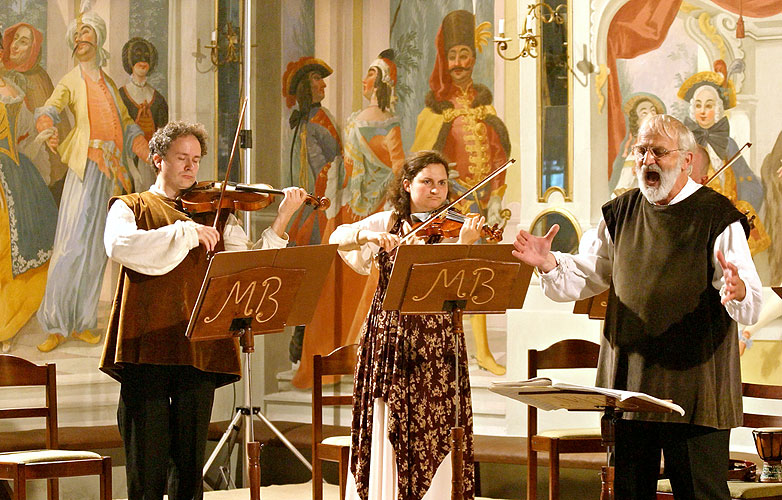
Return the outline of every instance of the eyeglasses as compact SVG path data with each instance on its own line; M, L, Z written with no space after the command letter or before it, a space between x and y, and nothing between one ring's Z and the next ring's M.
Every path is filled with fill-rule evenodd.
M668 150L662 147L655 146L651 147L641 146L633 146L632 151L636 159L641 160L645 158L647 153L651 153L652 157L656 160L658 160L666 156L671 153L678 151L683 151L683 149L678 149Z

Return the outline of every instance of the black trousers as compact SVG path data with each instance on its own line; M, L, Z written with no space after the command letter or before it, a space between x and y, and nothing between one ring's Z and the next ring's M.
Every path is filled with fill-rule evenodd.
M619 420L616 427L615 478L615 498L623 500L653 500L656 496L656 486L660 468L661 450L664 455L666 476L670 478L674 496L678 500L700 499L729 500L730 496L726 481L729 461L729 447L730 431L688 424Z
M202 473L208 429L215 390L215 376L188 366L174 366L137 364L123 366L123 371L118 412L118 425L125 445L128 500L161 500L166 490L171 500L190 500L202 497Z

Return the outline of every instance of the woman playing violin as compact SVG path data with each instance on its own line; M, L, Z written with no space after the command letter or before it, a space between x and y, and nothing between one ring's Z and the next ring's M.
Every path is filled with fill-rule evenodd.
M340 226L331 234L330 243L338 243L340 256L357 272L368 274L376 252L380 274L378 286L366 321L361 332L359 355L355 376L352 430L352 455L350 469L353 479L348 481L347 498L394 500L398 498L449 498L451 469L450 461L445 459L449 451L448 438L455 416L453 392L455 373L454 358L455 342L449 314L400 315L398 311L383 310L382 306L393 263L391 250L399 244L401 234L409 231L415 214L432 211L442 206L448 197L448 170L446 160L437 152L422 150L407 160L389 190L388 198L394 209L377 213L357 222ZM474 489L471 398L468 377L460 377L461 411L465 423L464 482L465 498L472 498ZM465 221L458 236L449 241L468 245L477 241L484 221L482 217ZM468 373L467 359L462 338L459 355L460 371ZM430 244L446 242L440 235L434 235L414 242ZM435 472L443 470L434 482ZM382 474L395 469L397 474Z
M122 266L100 368L121 383L118 420L126 451L128 495L131 499L162 498L167 485L170 498L194 498L201 480L207 432L215 388L237 380L240 374L239 353L236 341L232 339L191 343L184 336L190 314L208 265L207 251L285 247L288 238L284 230L288 221L305 199L306 192L299 188L286 188L276 219L256 244L251 244L233 213L220 218L217 230L211 224L214 214L186 215L177 199L181 193L195 183L200 160L206 153L207 135L203 125L173 121L155 133L150 141L150 159L157 171L156 183L147 191L111 198L104 239L107 255Z

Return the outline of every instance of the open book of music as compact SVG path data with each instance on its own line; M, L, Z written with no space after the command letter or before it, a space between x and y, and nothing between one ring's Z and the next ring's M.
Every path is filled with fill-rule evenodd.
M493 382L488 389L498 394L514 399L543 410L565 409L570 410L601 410L608 406L628 411L661 412L676 412L683 416L686 412L678 405L670 401L664 400L642 393L579 385L561 382L547 377L537 377L532 379L521 381Z

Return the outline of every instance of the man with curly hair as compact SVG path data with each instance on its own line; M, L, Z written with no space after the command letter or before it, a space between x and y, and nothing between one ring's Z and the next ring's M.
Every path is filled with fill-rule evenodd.
M193 499L200 488L206 440L215 388L238 380L240 376L239 349L234 339L191 342L184 335L209 262L206 252L255 248L283 248L289 240L284 227L305 199L306 190L287 187L276 218L255 244L251 243L233 214L222 215L215 229L211 224L214 213L186 214L179 196L195 184L200 161L207 151L207 135L203 125L185 122L172 122L155 132L150 141L150 161L157 170L156 182L148 191L111 198L104 237L106 254L122 266L109 323L100 369L121 382L118 425L125 444L128 499L162 498L166 488L170 499Z

